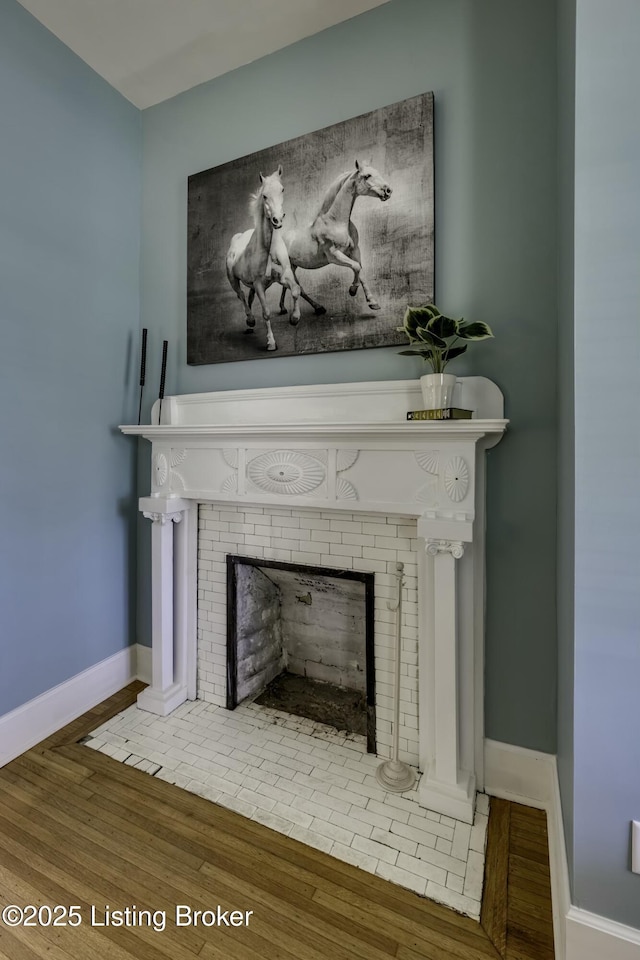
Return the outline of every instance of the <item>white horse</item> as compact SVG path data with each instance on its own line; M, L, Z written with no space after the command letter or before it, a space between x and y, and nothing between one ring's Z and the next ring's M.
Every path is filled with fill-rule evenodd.
M250 308L256 293L261 305L267 332L267 350L272 351L277 349L270 322L270 314L265 295L265 289L269 286L272 267L277 269L280 282L290 289L293 300L291 323L297 323L300 317L299 295L300 289L291 267L286 247L280 232L285 215L283 202L282 165L274 173L266 177L260 174L261 187L250 199L250 209L254 223L254 228L233 236L226 258L226 269L229 282L244 306L248 332L252 332L256 322ZM247 298L243 285L249 289L249 298Z
M294 276L297 281L297 268L317 269L332 263L353 270L353 280L349 290L350 296L355 296L360 286L371 310L380 310L380 305L372 295L363 275L358 231L351 220L351 214L357 197L375 197L385 203L392 194L392 189L381 174L373 167L356 159L355 168L340 175L330 186L313 221L305 227L285 233L285 240ZM316 314L325 314L325 307L313 300L301 287L300 294L313 308ZM274 266L272 280L287 283L278 268ZM280 313L284 313L285 286L283 286L280 302Z

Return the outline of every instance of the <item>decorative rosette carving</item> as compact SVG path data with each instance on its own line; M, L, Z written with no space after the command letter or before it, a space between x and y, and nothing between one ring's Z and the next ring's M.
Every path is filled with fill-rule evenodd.
M415 458L421 469L430 474L437 476L439 472L439 451L431 451L427 452L415 452Z
M173 468L183 463L187 456L187 450L183 448L184 449L174 449L171 451L170 462L172 468Z
M222 449L221 451L223 458L227 464L229 466L234 469L237 469L238 465L238 449Z
M221 490L225 493L237 493L238 487L239 450L236 448L226 448L220 450L223 459L227 465L234 471L231 475L227 476L222 485Z
M153 477L155 486L160 487L164 485L168 476L168 465L166 457L162 452L153 456Z
M178 493L182 493L186 491L186 485L183 477L177 470L171 470L171 488L173 492Z
M355 487L347 480L341 477L338 477L336 483L336 500L358 500L358 494Z
M175 492L183 492L186 488L183 476L178 472L175 468L184 462L187 456L187 450L183 448L181 449L172 449L169 457L170 467L170 483L171 489Z
M359 455L359 450L351 449L338 449L336 457L336 473L339 474L351 468L357 460ZM358 500L358 493L353 483L343 477L337 476L336 481L336 500Z
M313 457L298 451L280 450L261 454L250 461L247 468L247 475L254 484L265 492L293 496L305 495L318 487L325 480L326 472L324 465Z
M428 482L424 485L416 492L415 497L416 501L426 505L433 506L437 505L438 483L438 478L440 466L440 458L439 451L415 452L414 454L416 461L422 470L428 474Z
M456 456L449 461L445 469L443 481L445 490L450 500L454 502L460 502L466 497L469 486L469 469L465 460L461 456Z
M337 451L337 459L336 464L337 472L342 472L347 470L354 465L358 458L359 454L359 450L341 449Z
M426 505L434 505L437 501L437 477L430 477L429 482L421 487L415 495L416 501Z

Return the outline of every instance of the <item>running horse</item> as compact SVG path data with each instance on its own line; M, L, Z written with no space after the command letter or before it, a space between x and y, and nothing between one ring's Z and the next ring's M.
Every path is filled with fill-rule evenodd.
M335 264L353 271L353 280L349 288L349 294L354 297L361 286L369 308L374 311L380 309L379 303L375 300L363 275L358 230L351 220L351 213L358 197L373 197L385 202L391 197L392 189L381 174L373 167L356 159L355 168L340 175L328 188L316 216L309 225L286 234L285 239L293 274L297 281L297 268L312 270L331 264ZM284 304L287 283L275 264L271 280L283 283L280 305L280 313L285 313ZM300 296L310 304L318 315L326 313L326 309L300 288Z
M281 231L284 218L284 190L282 182L282 165L274 173L265 177L260 173L260 188L250 199L250 210L254 224L253 228L233 236L226 258L226 269L228 280L244 307L248 333L252 332L256 322L251 309L254 296L258 295L267 332L267 351L273 351L278 348L271 328L270 312L264 291L270 285L272 268L277 270L279 281L290 290L293 300L291 323L296 325L300 317L300 308L299 304L300 288L294 275ZM249 288L248 298L244 288Z

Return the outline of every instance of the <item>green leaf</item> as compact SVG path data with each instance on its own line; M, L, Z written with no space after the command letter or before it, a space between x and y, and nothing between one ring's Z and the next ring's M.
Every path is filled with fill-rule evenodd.
M425 304L411 309L417 314L421 325L426 325L431 319L440 315L440 311L435 304Z
M444 361L447 362L465 353L468 348L466 344L462 346L452 347L448 349L444 352L443 357Z
M493 334L489 326L485 323L477 321L465 325L461 325L458 330L458 336L463 339L468 340L481 340L489 338L493 338Z
M408 350L398 351L398 355L409 356L420 356L426 359L427 357L431 355L431 351L427 349L416 349L412 350Z
M410 336L416 336L416 331L418 327L426 327L430 320L439 315L438 309L432 305L425 305L417 307L408 307L405 312L404 319L404 330Z
M403 329L409 338L415 338L418 324L418 320L414 315L412 308L408 308L406 309L403 321Z
M416 332L419 339L436 349L441 350L445 349L447 345L446 341L428 329L423 327L418 327Z
M448 338L456 335L458 329L459 321L453 319L440 314L430 320L427 326L428 330L441 338Z

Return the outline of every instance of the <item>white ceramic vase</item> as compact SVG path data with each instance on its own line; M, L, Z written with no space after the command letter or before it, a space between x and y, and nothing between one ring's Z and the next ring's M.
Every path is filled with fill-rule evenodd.
M444 409L454 407L454 395L457 379L455 374L437 373L425 374L420 378L420 382L424 401L424 409Z

